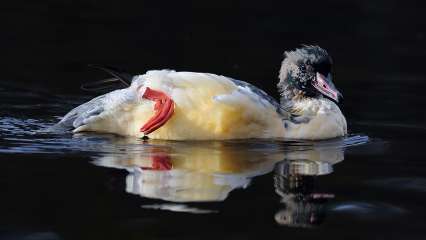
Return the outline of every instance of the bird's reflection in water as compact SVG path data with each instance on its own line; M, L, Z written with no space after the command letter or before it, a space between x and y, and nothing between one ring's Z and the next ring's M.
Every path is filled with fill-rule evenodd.
M275 168L274 180L276 193L281 196L281 201L284 207L275 214L275 219L278 224L295 227L310 227L321 223L325 214L324 206L329 199L334 198L334 194L315 192L316 176L332 173L332 163L319 161L299 160L289 161L285 160L285 161L278 163Z
M333 165L343 160L345 147L362 143L369 139L356 136L354 137L317 142L297 142L287 143L276 141L248 141L182 142L163 142L153 141L130 144L124 139L119 139L115 144L121 151L110 151L97 158L94 163L101 166L125 169L129 172L126 179L126 191L143 197L168 201L173 203L146 207L148 208L184 211L187 207L182 203L189 202L224 201L232 190L239 188L247 188L254 177L274 171L274 180L276 193L282 198L282 208L274 215L277 223L290 226L311 226L321 222L324 214L323 205L334 195L315 192L315 182L317 176L332 173Z
M126 181L126 191L135 194L145 197L159 199L174 202L188 202L223 201L233 189L247 187L253 177L271 172L275 164L283 159L283 151L277 143L272 142L254 143L232 142L149 142L141 145L140 151L136 150L113 154L108 153L96 160L95 164L108 167L123 168L129 171Z
M335 198L333 193L322 193L316 192L316 181L318 176L329 174L333 172L333 165L344 160L344 151L345 147L362 143L358 140L367 141L366 138L351 137L346 139L338 139L312 143L310 145L299 147L294 147L283 155L284 159L276 164L274 170L274 180L275 192L281 197L282 209L278 210L275 215L275 219L278 224L293 227L310 227L319 224L323 221L325 214L325 205L329 199Z

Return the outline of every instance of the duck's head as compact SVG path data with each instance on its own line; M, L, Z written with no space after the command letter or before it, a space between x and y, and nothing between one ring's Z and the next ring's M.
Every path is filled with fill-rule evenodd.
M285 51L285 57L282 63L279 76L280 80L278 86L282 94L285 99L293 99L296 97L304 97L317 98L323 96L328 97L337 103L342 95L341 95L332 82L332 60L327 51L317 46L304 45L303 47L290 51Z

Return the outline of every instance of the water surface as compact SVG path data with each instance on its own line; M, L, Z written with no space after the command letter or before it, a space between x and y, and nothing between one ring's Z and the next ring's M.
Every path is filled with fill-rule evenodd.
M409 138L410 132L425 135L425 129L420 126L366 122L351 122L352 129L361 129L369 134L353 132L347 137L322 141L243 140L233 141L174 141L144 140L104 134L85 134L55 133L42 131L57 121L64 110L86 100L85 96L53 95L34 91L30 93L24 89L8 85L3 87L7 95L0 121L1 137L0 156L3 170L0 176L3 191L0 208L1 213L0 222L3 239L82 239L197 238L258 238L264 236L276 237L286 235L309 238L317 234L333 233L333 236L358 238L366 234L377 237L386 236L399 237L421 234L424 224L424 206L426 183L423 154L418 146L422 141Z

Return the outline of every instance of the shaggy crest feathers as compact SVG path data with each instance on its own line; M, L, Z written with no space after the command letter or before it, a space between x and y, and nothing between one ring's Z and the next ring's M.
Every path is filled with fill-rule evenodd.
M302 48L299 48L292 51L287 51L284 53L285 57L285 59L294 63L308 63L308 61L312 62L310 63L319 62L326 59L323 58L329 59L331 60L326 50L318 46L314 45L302 45Z

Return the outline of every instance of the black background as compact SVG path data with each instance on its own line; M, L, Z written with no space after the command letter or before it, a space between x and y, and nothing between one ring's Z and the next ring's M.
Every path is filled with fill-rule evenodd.
M423 190L409 194L397 191L381 192L374 189L366 189L364 182L376 177L410 177L424 179L424 134L426 117L424 113L426 81L425 58L426 21L424 3L419 1L349 1L333 0L311 1L134 1L86 0L23 1L15 0L0 3L0 84L10 86L0 90L20 88L28 92L42 92L65 97L69 94L91 96L95 94L80 90L81 84L105 78L105 74L86 67L92 63L111 65L126 69L133 74L139 74L151 69L173 69L181 71L211 72L251 82L277 98L275 87L284 51L298 47L302 44L317 44L328 50L334 60L334 81L345 97L343 108L351 132L364 133L373 139L380 138L390 147L383 151L373 146L367 151L350 151L333 176L325 177L327 185L342 200L388 201L409 210L405 218L391 217L379 223L362 220L353 224L335 217L316 231L293 229L282 229L273 226L273 206L269 206L270 196L274 196L271 176L258 177L254 186L243 191L237 191L223 204L227 210L220 217L206 218L194 215L186 219L172 213L153 214L139 218L140 197L126 194L123 187L125 172L89 165L90 158L82 154L70 155L2 154L1 221L3 228L18 232L31 231L51 228L70 239L80 239L72 235L76 232L88 232L87 240L99 236L116 240L127 233L127 238L141 239L145 236L171 238L193 232L194 240L204 236L214 238L232 232L241 234L241 239L262 237L265 229L273 228L275 237L304 236L310 239L320 233L327 237L340 238L339 234L356 239L366 235L376 239L385 236L403 239L411 234L419 239L424 235L424 181L414 186ZM23 112L17 119L37 118L47 111L44 105L37 108L38 98L22 101L29 107L23 108L19 103L2 112L6 117L19 110ZM51 112L64 115L72 106L59 106ZM15 100L0 98L4 107ZM49 122L54 115L48 112ZM21 146L26 147L29 143L24 141Z
M108 64L124 68L133 73L143 73L147 70L167 68L190 71L211 72L230 76L255 83L273 92L279 66L284 50L292 49L303 44L318 44L328 50L335 60L336 82L340 83L371 79L381 74L390 75L394 73L415 74L424 67L426 19L420 1L259 1L135 1L127 3L120 1L18 1L1 3L1 59L3 80L24 83L37 83L38 87L50 86L64 90L64 86L79 90L79 84L96 79L99 74L85 68L88 63Z

